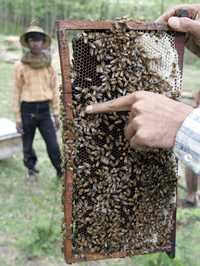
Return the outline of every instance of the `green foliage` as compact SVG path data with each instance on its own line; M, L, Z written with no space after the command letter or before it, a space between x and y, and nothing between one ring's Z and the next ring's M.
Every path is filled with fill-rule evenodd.
M153 257L149 259L149 260L145 266L184 266L184 265L180 260L176 259L174 260L170 259L167 255L163 254L159 254L156 258Z
M182 260L178 258L172 259L167 255L163 253L160 253L156 254L146 255L142 257L140 256L135 258L134 256L132 259L132 261L137 264L135 265L150 266L187 266Z
M51 224L47 219L45 219L41 221L36 226L35 224L33 229L29 238L22 242L22 248L25 252L30 257L40 256L45 254L50 255L54 253L55 246L57 243L60 236L59 237L59 232L57 232L56 227Z
M197 0L190 1L178 0L138 0L77 0L69 0L65 1L61 0L43 0L45 1L37 0L0 0L0 32L7 33L19 33L26 27L27 27L33 18L37 18L42 26L51 33L53 33L55 29L55 21L59 19L87 19L91 20L102 19L111 19L127 15L130 17L137 19L153 20L159 16L165 10L170 6L182 3L198 3Z

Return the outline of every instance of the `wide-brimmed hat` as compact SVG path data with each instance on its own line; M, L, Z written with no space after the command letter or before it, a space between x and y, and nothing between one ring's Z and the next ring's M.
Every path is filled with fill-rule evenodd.
M46 33L45 32L41 27L37 26L30 26L20 37L20 42L22 46L27 47L28 47L27 36L28 34L33 33L39 33L43 35L44 37L44 48L48 48L51 44L51 37Z

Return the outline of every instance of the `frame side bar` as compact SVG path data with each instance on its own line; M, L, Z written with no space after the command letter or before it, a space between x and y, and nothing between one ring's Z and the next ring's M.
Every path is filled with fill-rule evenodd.
M185 37L186 37L185 33L176 32L175 35L175 48L178 54L178 58L179 68L181 72L181 75L183 75L183 65L184 55L185 41ZM177 206L174 210L173 215L173 219L174 223L172 232L171 236L172 246L171 251L165 253L171 258L175 258L176 252L176 220ZM176 186L176 207L177 205L177 184Z
M70 121L73 121L72 100L72 87L70 77L70 66L69 49L67 41L65 37L64 31L57 31L58 42L59 48L60 61L62 73L62 80L64 100L64 107L66 111L67 117L67 123L70 123ZM72 263L72 208L72 204L73 182L73 169L68 162L65 170L64 191L64 203L65 201L64 212L65 233L64 240L64 253L66 262L70 264ZM74 138L73 133L69 131L68 134L68 139L73 140Z
M179 67L181 71L182 74L183 68L184 52L185 44L185 37L186 39L185 33L177 32L175 34L175 47L177 51L178 55Z
M178 54L178 60L179 66L181 73L182 76L183 74L183 68L184 54L185 42L186 38L186 34L182 32L175 32L175 48ZM175 258L176 252L176 220L177 206L174 210L173 217L174 223L171 237L172 241L172 248L170 252L167 252L168 256L172 258ZM179 17L192 17L192 16L187 10L181 9L176 12L176 16ZM177 186L176 184L176 207L177 205ZM178 184L178 181L177 182Z

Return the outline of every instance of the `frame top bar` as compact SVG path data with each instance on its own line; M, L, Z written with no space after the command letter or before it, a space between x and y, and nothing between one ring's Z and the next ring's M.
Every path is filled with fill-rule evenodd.
M173 31L166 25L161 23L147 22L133 21L135 20L125 21L102 21L72 20L60 20L56 21L56 27L58 31L63 30L110 30L118 24L123 26L131 30L148 30L167 31Z

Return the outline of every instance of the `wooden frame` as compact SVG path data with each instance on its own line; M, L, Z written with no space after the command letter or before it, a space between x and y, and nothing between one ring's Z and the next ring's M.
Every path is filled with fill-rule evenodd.
M57 32L59 48L60 59L62 75L62 81L64 100L65 111L67 115L67 121L73 121L72 102L72 87L70 75L70 56L68 42L66 36L66 31L75 30L109 30L114 26L115 22L109 21L93 21L95 22L87 21L81 21L66 20L62 21L57 21ZM74 257L72 250L72 201L73 179L73 161L68 161L68 167L65 171L65 182L64 197L65 201L64 212L65 233L64 246L64 251L66 262L70 264L80 261L89 260L94 260L110 258L118 258L127 256L127 253L114 253L109 256L105 256L98 254L84 254L84 256L78 257ZM122 21L129 30L136 30L159 31L171 31L166 25L155 23L145 23L130 21L126 23ZM182 71L183 64L184 46L185 34L175 32L175 46L177 50L179 58L179 66ZM176 222L174 228L172 235L172 245L158 250L154 250L153 252L163 251L167 252L169 256L174 257L175 255L175 248L176 226ZM73 141L74 137L72 132L68 132L68 139ZM174 221L176 221L176 209L174 212Z

